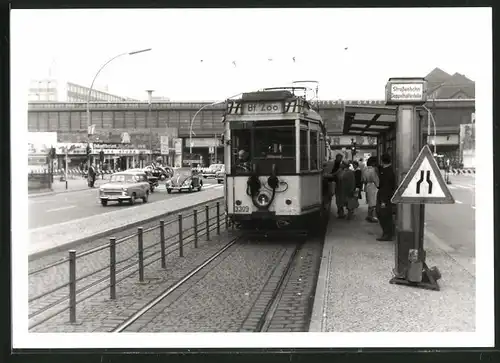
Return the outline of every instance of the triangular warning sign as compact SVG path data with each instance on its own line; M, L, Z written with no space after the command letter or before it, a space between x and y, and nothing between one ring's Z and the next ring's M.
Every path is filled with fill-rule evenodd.
M391 200L392 203L425 204L455 204L454 198L447 187L436 161L433 157L428 145L425 145L418 155L415 161L394 194Z

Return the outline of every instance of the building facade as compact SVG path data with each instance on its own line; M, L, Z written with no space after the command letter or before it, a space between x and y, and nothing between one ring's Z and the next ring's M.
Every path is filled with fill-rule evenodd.
M95 132L90 141L96 144L100 143L122 145L132 145L121 148L103 148L109 151L106 155L110 162L120 156L120 165L134 165L145 157L147 161L161 157L168 165L176 166L194 164L208 165L217 161L224 161L223 147L220 142L220 135L224 132L222 120L224 105L206 107L193 119L196 112L208 103L187 103L159 102L122 102L118 103L96 102L91 104L91 120L95 127ZM28 108L28 131L33 132L57 132L57 141L63 143L84 143L88 141L87 134L86 103L48 103L32 102ZM454 155L460 154L460 124L469 124L475 108L475 100L465 100L431 100L425 106L431 111L436 123L436 152ZM334 150L348 149L352 141L349 135L342 136L344 117L344 106L351 105L381 107L385 106L385 101L366 100L368 101L322 101L319 105L319 111L324 120ZM366 137L361 140L355 140L360 154L374 153L373 141ZM427 137L427 123L423 124L424 137ZM435 137L432 126L430 136Z
M83 86L70 82L62 82L54 78L46 78L48 79L31 80L28 92L28 98L29 102L87 102L88 94L90 89L89 87ZM134 99L112 94L99 90L93 89L91 93L90 102L113 102L138 101Z

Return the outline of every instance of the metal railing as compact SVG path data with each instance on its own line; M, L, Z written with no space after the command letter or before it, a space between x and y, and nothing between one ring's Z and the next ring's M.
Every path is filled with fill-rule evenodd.
M221 226L223 221L226 229L234 228L221 208L219 200L213 206L204 205L204 221L200 221L200 211L196 208L186 215L180 214L168 221L160 220L158 224L149 228L138 227L136 233L121 238L109 237L109 243L101 245L80 253L73 250L68 251L68 257L48 265L29 272L31 276L64 264L68 264L68 281L28 299L30 304L67 287L68 293L57 299L49 299L50 303L29 314L30 319L36 317L52 308L67 302L66 306L31 324L30 329L43 323L68 310L69 310L69 323L76 323L76 313L78 304L100 293L109 288L109 297L112 301L117 298L116 286L125 279L137 273L139 282L144 282L145 277L144 272L146 267L159 261L162 269L167 268L166 257L177 251L180 257L184 257L184 247L191 244L197 249L200 236L205 236L206 241L210 240L211 232L215 231L218 236L221 232ZM109 250L109 263L77 277L77 263L79 259L105 250ZM117 247L136 238L137 246L135 251L124 258L117 260ZM160 238L147 246L144 245L144 234L160 229ZM165 232L167 227L177 223L176 233L167 236ZM77 300L77 295L81 295L95 287L100 288ZM184 222L188 221L192 217L192 227L185 228ZM90 278L92 280L77 289L79 283Z

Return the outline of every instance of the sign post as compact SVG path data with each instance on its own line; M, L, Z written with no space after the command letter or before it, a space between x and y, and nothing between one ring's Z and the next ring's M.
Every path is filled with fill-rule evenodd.
M393 284L401 284L436 290L440 290L437 281L440 277L437 268L429 269L425 262L424 238L425 203L453 203L453 200L429 148L426 146L419 152L421 141L421 120L418 114L416 107L425 103L427 99L427 81L422 78L390 78L386 86L386 105L397 105L397 128L396 142L397 154L396 166L398 187L390 202L397 204L397 218L394 277L389 282Z

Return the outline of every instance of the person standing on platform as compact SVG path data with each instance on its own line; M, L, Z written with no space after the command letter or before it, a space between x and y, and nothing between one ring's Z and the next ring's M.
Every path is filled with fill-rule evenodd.
M367 165L363 173L362 179L366 196L366 201L368 205L368 215L366 218L367 222L376 223L379 221L375 216L376 209L377 203L377 194L379 186L379 179L378 174L376 168L377 162L375 157L370 157L367 161Z
M394 233L393 210L395 206L390 202L396 188L396 179L391 162L391 157L388 153L384 153L381 158L381 166L379 170L379 189L377 195L377 214L383 233L381 237L376 239L379 241L392 241Z
M342 185L342 191L345 197L345 205L348 211L347 216L347 220L353 219L355 209L359 207L358 196L356 192L356 180L354 168L354 163L350 162L346 168L345 166L344 172L342 176L341 187Z
M360 168L359 162L357 161L353 161L352 165L353 165L355 180L355 184L356 188L355 193L358 200L363 198L362 197L362 191L363 187L362 178L362 171Z

